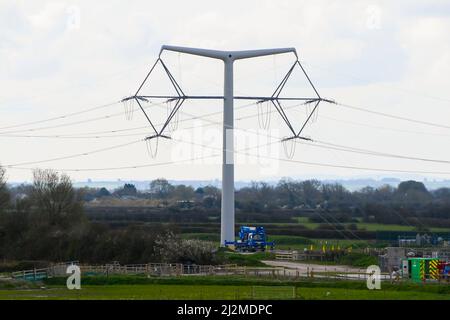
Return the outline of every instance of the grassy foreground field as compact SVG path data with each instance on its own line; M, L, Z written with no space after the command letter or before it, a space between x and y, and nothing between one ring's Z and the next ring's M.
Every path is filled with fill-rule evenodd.
M71 291L61 287L51 287L47 289L11 290L0 290L0 299L17 300L41 299L48 300L82 299L93 300L114 300L119 299L134 300L138 299L163 300L199 300L205 299L210 300L267 299L288 299L292 298L290 287L286 287L281 290L274 290L272 294L270 288L262 287L257 288L255 294L252 286L215 286L201 285L197 286L181 285L125 285L93 286L83 286L79 291L75 290ZM376 291L335 288L295 288L295 299L310 299L369 300L387 299L392 300L450 300L450 296L434 293L429 293L397 291ZM261 293L257 293L260 288Z
M363 282L342 281L336 282L281 281L272 279L228 277L153 278L137 277L119 277L88 277L80 290L67 290L63 284L64 279L53 279L46 284L39 284L26 288L8 288L0 289L0 299L6 300L27 299L57 299L97 299L101 300L122 299L150 299L154 300L201 299L213 300L218 299L230 300L243 299L295 299L356 300L377 300L381 299L396 300L450 300L450 285L423 285L405 284L395 285L383 283L381 290L368 290Z

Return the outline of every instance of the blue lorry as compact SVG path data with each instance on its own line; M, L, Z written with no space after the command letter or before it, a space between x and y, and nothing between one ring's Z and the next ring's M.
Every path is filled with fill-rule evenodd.
M263 226L256 227L242 226L239 233L239 240L235 241L225 241L225 247L234 246L235 251L240 251L242 252L249 251L253 252L258 251L265 251L267 247L273 250L275 243L273 242L268 242L266 233Z

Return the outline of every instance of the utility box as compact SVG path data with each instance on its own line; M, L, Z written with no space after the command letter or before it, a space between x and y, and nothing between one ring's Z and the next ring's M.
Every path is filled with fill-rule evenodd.
M401 271L402 277L407 278L405 277L410 277L409 274L410 266L409 268L409 263L408 259L403 259L402 262L401 267Z
M437 258L408 258L407 260L403 260L402 265L402 270L403 276L409 278L415 282L424 282L428 280L438 280L440 275L439 266L441 261ZM407 264L407 269L405 272L405 264Z
M397 270L401 267L402 260L406 258L406 248L400 247L387 247L386 249L386 253L383 255L379 257L379 261L380 267L383 271L390 272L392 272L392 270Z

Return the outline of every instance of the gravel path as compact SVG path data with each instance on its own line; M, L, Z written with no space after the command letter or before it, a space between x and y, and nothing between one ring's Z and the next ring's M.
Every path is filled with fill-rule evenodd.
M269 266L278 267L284 267L288 268L293 269L302 273L306 273L309 267L309 270L313 269L316 272L326 272L324 271L333 272L353 272L357 273L366 271L363 269L348 266L338 265L323 265L307 263L276 260L278 261L270 260L261 261Z
M325 278L339 278L359 280L363 280L367 278L366 269L342 265L322 265L309 263L297 262L278 260L264 260L261 261L269 266L276 267L282 267L286 268L284 273L294 276L308 276L312 270L314 272L316 277ZM390 280L389 274L384 274L380 275L380 280ZM330 274L325 274L326 271Z

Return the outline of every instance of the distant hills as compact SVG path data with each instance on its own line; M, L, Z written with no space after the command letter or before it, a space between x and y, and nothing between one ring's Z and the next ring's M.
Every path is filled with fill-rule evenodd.
M383 178L379 179L367 178L356 178L352 179L317 179L324 183L337 183L341 184L346 188L351 191L357 190L368 186L376 188L385 185L390 185L395 187L403 180L396 178ZM126 183L131 183L135 185L138 190L145 190L149 188L150 180L127 180L105 181L98 181L89 180L85 181L78 181L74 182L74 186L79 188L84 187L99 188L104 187L111 190L121 187ZM217 179L211 180L169 180L170 184L177 185L182 184L191 186L195 188L208 185L212 185L217 187L221 187L221 181ZM417 180L424 183L428 190L432 190L444 187L450 187L450 180L436 180L424 179L422 180ZM236 181L235 185L237 189L243 188L251 185L252 181ZM276 185L279 180L260 180L266 182L271 185Z

